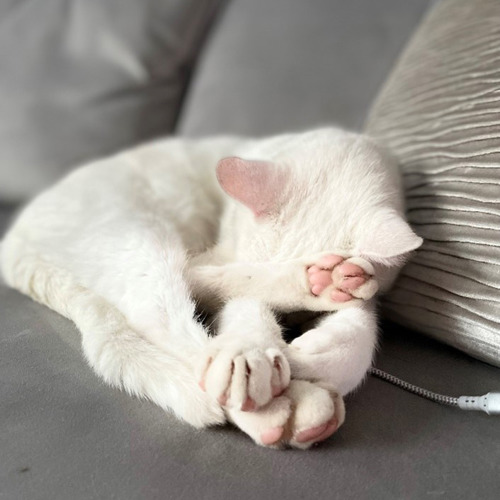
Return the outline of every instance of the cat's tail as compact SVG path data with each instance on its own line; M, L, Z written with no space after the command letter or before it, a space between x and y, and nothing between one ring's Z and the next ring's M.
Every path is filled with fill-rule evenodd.
M70 273L48 262L35 253L31 253L14 235L10 235L9 242L3 244L0 266L5 280L8 284L73 321L82 333L82 345L85 356L90 365L107 383L125 390L130 394L149 399L164 409L173 411L178 417L197 427L221 424L226 420L219 404L208 397L198 386L191 361L188 356L179 357L152 344L131 328L120 311L92 291L80 285ZM195 328L194 320L190 318Z

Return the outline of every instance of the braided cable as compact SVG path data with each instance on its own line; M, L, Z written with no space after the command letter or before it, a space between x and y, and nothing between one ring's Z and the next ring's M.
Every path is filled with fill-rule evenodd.
M414 385L407 382L381 370L373 367L368 371L371 375L381 379L402 388L407 391L440 404L458 407L458 398L439 394L433 392Z

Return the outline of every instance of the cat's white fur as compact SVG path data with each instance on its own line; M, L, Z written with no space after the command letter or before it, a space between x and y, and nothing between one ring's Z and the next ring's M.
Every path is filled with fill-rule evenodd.
M336 419L339 425L343 420L343 403L332 388L344 395L359 385L372 361L377 327L374 300L355 299L345 307L309 293L305 268L327 253L360 258L371 265L382 292L391 285L407 255L422 243L404 221L401 191L396 167L370 138L330 128L260 140L221 138L201 140L170 139L146 145L82 167L45 192L25 208L2 242L1 269L7 283L73 320L82 333L83 350L90 365L107 382L152 401L197 427L219 424L229 419L261 444L287 443L302 448L310 444L296 439L300 432ZM273 312L301 310L333 311L319 319L315 327L287 346L283 340ZM216 163L227 156L262 162L266 182L245 173L254 163L243 163L242 178L228 181L223 190L216 178ZM196 318L195 299L208 308L220 308L216 338L211 338ZM252 411L241 411L249 397L256 404ZM240 182L248 184L250 202L241 191Z

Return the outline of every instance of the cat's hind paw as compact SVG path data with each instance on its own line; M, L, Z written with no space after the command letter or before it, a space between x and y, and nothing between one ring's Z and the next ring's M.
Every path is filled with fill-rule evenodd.
M292 401L294 409L287 437L287 445L294 448L307 449L312 445L325 440L335 433L345 420L345 409L342 397L332 388L326 384L297 380L285 393Z
M355 299L367 300L373 297L378 289L378 284L374 277L374 268L369 262L360 257L345 258L338 255L330 254L322 257L313 264L307 267L307 271L310 293L315 296L327 296L329 300L335 303L345 303Z
M302 380L292 380L283 395L274 399L266 406L255 412L244 412L230 409L226 411L230 420L258 444L276 448L289 447L305 449L330 437L343 424L345 417L345 411L342 397L331 388L319 383L314 383Z

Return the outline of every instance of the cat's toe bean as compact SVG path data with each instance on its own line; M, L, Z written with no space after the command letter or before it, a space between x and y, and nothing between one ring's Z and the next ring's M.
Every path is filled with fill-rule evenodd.
M262 444L267 446L276 444L280 440L282 436L284 431L284 427L273 427L275 428L267 429L260 434L260 440Z
M328 270L319 269L314 272L309 272L308 270L310 288L311 292L315 295L320 295L324 289L332 284L332 273Z
M352 295L348 293L341 290L335 289L333 289L330 294L330 297L332 301L339 303L347 302L353 299Z
M353 277L345 277L342 282L340 287L344 291L348 291L346 292L352 291L358 288L363 285L366 281L366 278L363 276L355 276Z
M335 417L327 422L319 426L304 430L295 434L294 439L297 442L303 444L309 443L310 444L318 443L326 439L332 435L336 431L338 427L338 421Z
M362 267L350 262L346 261L345 262L333 269L332 275L334 287L338 290L343 292L350 293L364 284L369 278Z
M325 423L315 427L300 431L295 433L294 438L298 443L304 443L309 441L313 441L316 437L320 435L326 430L328 424L326 421Z
M367 300L371 298L375 295L379 288L378 283L374 278L368 280L362 285L351 292L353 296L360 299Z
M343 281L344 285L343 289L346 290L353 295L353 297L365 300L372 298L378 290L378 283L374 277L375 271L373 265L361 257L351 257L346 261L344 265L351 265L360 269L351 274L347 274Z
M307 271L308 275L312 275L320 271L321 269L320 267L316 265L312 265L307 268Z
M344 261L341 265L334 267L334 275L341 277L339 278L358 276L363 276L365 273L364 269L357 265L349 261Z

